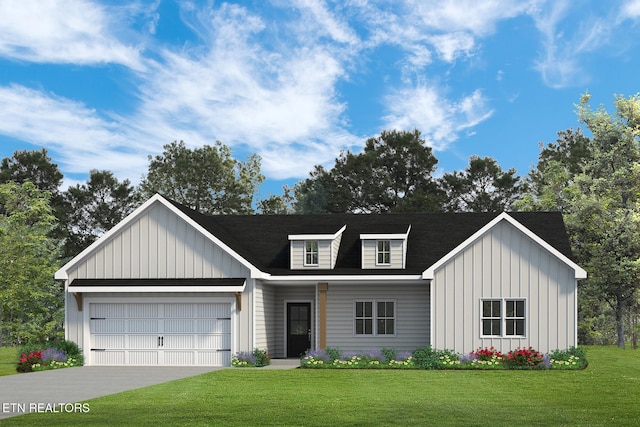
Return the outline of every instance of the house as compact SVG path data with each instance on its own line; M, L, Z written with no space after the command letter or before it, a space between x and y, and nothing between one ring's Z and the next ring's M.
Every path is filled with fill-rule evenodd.
M354 215L350 214L305 215L234 215L206 216L157 194L55 273L55 278L65 282L65 337L82 347L88 365L228 365L234 352L267 349L274 358L297 357L309 349L336 347L350 352L385 347L407 352L421 345L464 352L491 345L502 351L530 345L543 352L577 345L577 281L586 277L585 271L573 262L563 220L559 213L495 213Z

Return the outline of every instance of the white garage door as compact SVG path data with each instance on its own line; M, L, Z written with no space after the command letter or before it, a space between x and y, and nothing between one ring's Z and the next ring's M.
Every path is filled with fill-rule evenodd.
M90 313L91 341L91 364L97 365L192 366L225 366L230 363L231 351L231 304L227 303L91 303L89 307Z

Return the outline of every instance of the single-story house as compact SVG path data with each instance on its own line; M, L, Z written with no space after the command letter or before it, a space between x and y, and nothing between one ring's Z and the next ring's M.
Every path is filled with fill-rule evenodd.
M421 345L464 352L491 345L502 351L530 345L543 352L577 345L577 281L586 277L586 272L573 262L563 221L560 213L447 213L284 215L204 215L157 194L55 273L55 278L65 282L65 337L82 347L88 365L229 365L232 354L257 348L266 349L273 358L298 357L309 349L335 347L347 351L363 351L385 347L408 352Z

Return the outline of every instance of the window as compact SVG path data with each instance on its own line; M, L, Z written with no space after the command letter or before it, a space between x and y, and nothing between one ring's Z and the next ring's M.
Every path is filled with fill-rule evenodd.
M371 336L386 335L395 335L395 301L355 301L355 314L354 319L355 331L355 335L367 335Z
M356 335L373 335L373 302L369 301L359 301L355 303L355 331Z
M377 252L376 250L377 255L376 260L377 258L377 264L391 264L390 253L390 240L378 240L377 243Z
M509 336L525 336L525 300L505 300L506 307L505 316L505 333Z
M309 266L318 265L318 241L305 241L305 258L304 265Z
M495 299L493 300L482 300L481 327L483 336L525 336L525 300L519 299Z
M488 336L501 336L501 300L486 300L482 302L482 334Z

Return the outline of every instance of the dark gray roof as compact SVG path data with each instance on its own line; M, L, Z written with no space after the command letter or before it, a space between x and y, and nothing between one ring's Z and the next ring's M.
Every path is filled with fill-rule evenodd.
M500 213L433 213L355 214L283 215L204 215L171 200L169 201L180 210L222 241L250 263L262 271L275 275L307 275L328 274L345 275L368 274L420 274L496 217ZM290 260L288 236L292 234L320 234L317 230L338 230L346 224L346 229L343 233L335 268L331 270L291 270L289 266ZM360 234L399 232L405 233L408 225L412 225L408 240L406 268L402 270L362 270L361 265L361 251ZM568 258L573 259L561 213L556 212L514 212L508 214Z

